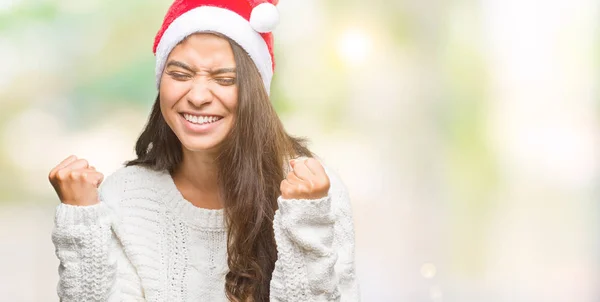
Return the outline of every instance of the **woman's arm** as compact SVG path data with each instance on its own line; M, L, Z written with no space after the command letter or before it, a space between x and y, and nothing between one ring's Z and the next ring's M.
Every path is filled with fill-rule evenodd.
M55 224L52 236L56 254L60 261L59 270L59 280L57 291L61 301L121 301L125 299L129 301L144 301L140 280L133 266L125 255L121 244L112 229L115 222L114 212L107 203L102 202L89 206L76 206L62 203L56 208ZM100 200L103 196L102 185L100 189Z
M286 199L280 196L278 200L279 208L275 214L274 227L278 253L278 259L275 266L271 283L271 301L359 301L359 290L355 274L354 253L354 231L350 201L347 189L339 177L329 169L324 166L331 183L327 196L317 199Z

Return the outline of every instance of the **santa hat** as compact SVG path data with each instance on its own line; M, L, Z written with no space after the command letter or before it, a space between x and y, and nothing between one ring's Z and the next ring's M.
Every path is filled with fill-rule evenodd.
M220 33L230 38L240 45L249 55L255 64L262 78L267 95L270 91L270 85L275 65L273 53L273 37L271 32L279 22L279 16L276 6L279 0L175 0L167 12L162 26L156 35L153 50L156 57L156 79L157 89L160 85L160 80L168 57L173 48L188 36L194 33L211 31Z

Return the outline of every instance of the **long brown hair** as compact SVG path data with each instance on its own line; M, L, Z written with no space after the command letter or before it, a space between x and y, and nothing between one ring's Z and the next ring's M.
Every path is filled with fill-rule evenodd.
M228 261L229 271L226 277L225 291L230 301L269 301L269 286L277 255L273 226L273 220L277 205L277 199L280 194L280 183L285 177L283 168L286 159L298 156L313 156L312 152L306 147L307 139L289 135L284 128L266 93L258 70L249 56L236 42L218 33L212 33L228 40L233 51L237 73L238 96L237 117L231 130L221 146L216 162L218 166L218 181L221 195L224 201L224 213L227 224L228 240ZM182 145L165 121L160 111L160 94L156 99L147 124L136 144L137 159L127 162L125 166L142 165L157 170L167 170L172 173L182 160Z

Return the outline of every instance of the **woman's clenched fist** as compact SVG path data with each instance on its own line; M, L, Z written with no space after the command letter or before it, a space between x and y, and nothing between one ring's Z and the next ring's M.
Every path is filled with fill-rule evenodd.
M49 172L49 180L57 193L62 203L71 205L82 206L87 206L99 203L98 196L98 187L104 178L103 174L99 172L84 159L79 159L75 156L71 155L60 163Z
M327 196L330 186L330 181L325 171L320 162L313 158L301 158L299 159L291 160L290 163L292 169L281 183L280 189L283 199L318 199Z

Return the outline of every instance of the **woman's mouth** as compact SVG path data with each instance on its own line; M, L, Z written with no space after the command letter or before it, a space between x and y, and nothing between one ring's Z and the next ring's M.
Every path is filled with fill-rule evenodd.
M191 123L200 125L212 123L222 119L222 117L218 116L203 116L193 115L185 113L182 114L182 115L186 121L187 121Z
M181 116L186 128L191 131L197 133L207 132L211 130L217 126L224 117L219 116L203 115L194 115L186 113L181 113L180 116Z

